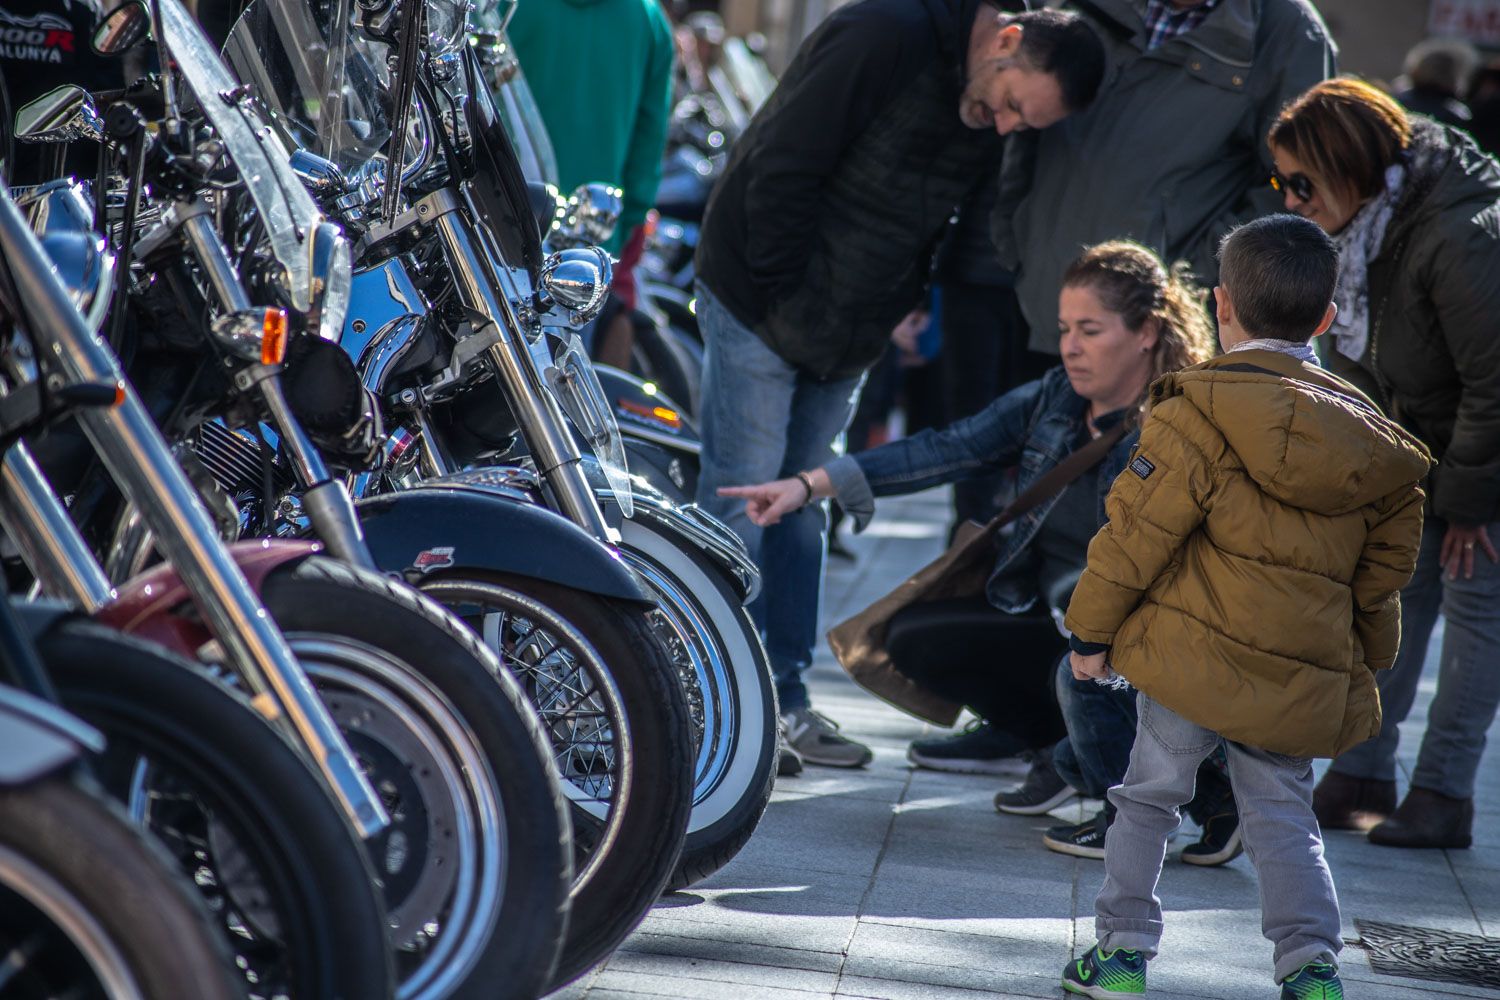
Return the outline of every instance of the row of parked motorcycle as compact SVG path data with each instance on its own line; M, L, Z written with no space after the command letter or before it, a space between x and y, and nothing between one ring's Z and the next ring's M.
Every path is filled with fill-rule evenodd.
M749 839L768 802L776 761L776 704L764 653L746 609L760 580L736 535L691 504L691 412L652 380L593 366L577 334L602 308L612 266L603 250L619 201L602 186L561 198L523 170L525 83L506 69L504 0L254 0L221 46L208 39L180 0L131 0L100 22L92 50L154 69L117 91L63 87L3 114L0 156L43 164L46 183L0 190L0 556L9 593L0 618L0 997L532 998L574 980L607 958L664 891L689 886L726 864Z

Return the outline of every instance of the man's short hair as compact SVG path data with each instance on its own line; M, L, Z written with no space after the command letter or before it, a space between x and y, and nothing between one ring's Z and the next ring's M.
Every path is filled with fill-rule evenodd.
M1017 57L1026 63L1029 68L1049 74L1057 80L1064 103L1071 112L1082 111L1094 100L1104 77L1106 59L1103 45L1098 36L1085 20L1070 12L1044 9L1007 14L1005 23L1021 26L1023 33Z
M1316 223L1292 214L1277 214L1255 220L1231 231L1220 245L1220 284L1227 292L1241 328L1253 337L1298 341L1309 340L1323 320L1337 285L1339 250L1332 240Z

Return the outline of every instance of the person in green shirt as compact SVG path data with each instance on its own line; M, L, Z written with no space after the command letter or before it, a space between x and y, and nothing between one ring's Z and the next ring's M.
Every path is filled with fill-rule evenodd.
M521 0L508 28L508 35L539 108L556 155L560 186L565 193L584 183L607 183L623 189L623 212L614 237L605 247L620 257L613 290L625 310L613 310L615 322L601 325L601 340L595 353L601 360L628 368L631 333L629 310L636 306L632 271L644 241L644 223L657 195L671 109L674 42L668 19L656 0Z

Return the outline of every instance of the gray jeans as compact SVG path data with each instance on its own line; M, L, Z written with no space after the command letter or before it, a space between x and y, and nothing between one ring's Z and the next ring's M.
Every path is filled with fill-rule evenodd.
M1471 798L1487 734L1500 706L1500 565L1491 562L1483 551L1475 550L1473 579L1446 579L1439 561L1447 524L1439 519L1426 520L1414 577L1402 592L1401 647L1393 668L1376 675L1384 715L1380 735L1337 757L1330 769L1354 777L1394 781L1400 728L1412 708L1427 659L1429 639L1440 611L1446 621L1437 670L1437 692L1428 711L1427 725L1411 784L1455 798ZM1486 526L1491 542L1500 543L1499 522Z
M1311 802L1313 782L1310 762L1225 741L1230 779L1238 807L1244 846L1257 870L1261 896L1263 934L1275 945L1275 979L1279 982L1309 962L1320 959L1332 963L1342 947L1340 911ZM1157 892L1168 835L1178 825L1181 806L1192 798L1198 766L1223 739L1139 694L1137 734L1124 782L1107 793L1118 813L1106 836L1106 880L1096 900L1096 932L1103 952L1125 947L1155 957L1163 930L1163 911Z

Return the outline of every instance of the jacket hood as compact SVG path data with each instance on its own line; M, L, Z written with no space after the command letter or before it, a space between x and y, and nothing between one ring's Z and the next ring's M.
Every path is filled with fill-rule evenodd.
M1026 0L919 0L931 22L945 62L956 67L961 80L966 80L968 73L967 62L970 34L980 8L998 9L1010 12L1025 10L1028 6Z
M1281 504L1329 516L1345 514L1422 480L1432 464L1429 452L1417 438L1386 417L1356 389L1317 368L1276 352L1246 351L1222 356L1199 366L1164 376L1151 386L1152 404L1177 395L1199 411L1221 434L1261 490Z
M1394 213L1394 222L1384 241L1387 248L1394 246L1409 229L1432 216L1469 203L1482 207L1500 199L1500 164L1483 152L1467 133L1420 116L1412 116L1413 136L1407 155L1408 189L1403 192Z

